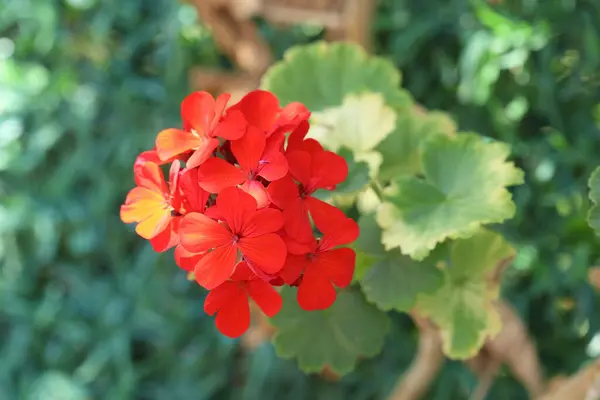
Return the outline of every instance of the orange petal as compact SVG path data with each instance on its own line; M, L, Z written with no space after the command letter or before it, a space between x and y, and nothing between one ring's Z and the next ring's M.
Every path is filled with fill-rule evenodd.
M180 222L179 231L180 240L183 247L188 251L194 253L199 253L204 252L216 247L233 243L232 238L232 234L227 228L203 214L195 212L184 216Z
M210 158L215 149L218 147L219 143L218 139L211 138L202 143L194 153L189 158L186 163L186 169L194 168L200 165Z
M202 139L189 132L174 128L169 128L158 133L156 140L156 145L157 153L161 160L167 160L187 152L199 146L203 143Z
M164 209L158 209L147 218L139 223L138 224L135 229L136 233L142 237L146 239L151 239L157 236L167 228L169 223L171 219L171 214L170 210L162 208Z
M233 273L236 264L237 252L236 246L230 245L224 245L214 249L199 260L194 270L195 278L198 284L208 290L212 290L230 278Z

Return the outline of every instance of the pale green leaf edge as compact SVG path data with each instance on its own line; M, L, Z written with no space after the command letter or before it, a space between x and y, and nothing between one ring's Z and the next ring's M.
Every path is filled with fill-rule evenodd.
M388 86L397 88L395 98L392 102L387 96L384 96L387 104L397 110L403 108L407 100L413 105L414 101L410 93L401 87L402 79L401 72L396 68L392 62L382 57L370 55L360 46L356 44L347 42L336 42L318 41L310 44L294 46L284 52L283 59L273 64L269 68L263 75L260 82L260 88L271 91L277 95L271 83L274 77L285 72L298 59L304 58L313 51L316 53L320 52L323 57L334 55L337 53L342 53L347 50L355 52L360 62L385 72L389 79ZM353 91L348 91L342 94L339 104L332 104L330 107L342 106L343 98L351 94L358 94L366 92L378 93L378 90L370 90L373 88L363 87ZM322 111L327 108L310 111Z
M506 160L510 154L510 145L500 142L484 142L478 133L466 132L457 132L456 136L450 137L443 135L436 135L425 140L423 144L423 154L428 150L429 146L433 145L435 141L444 140L461 140L467 136L478 140L473 140L474 146L482 149L487 146L493 146L497 148L498 153L502 155L506 168L512 169L512 173L504 188L503 187L499 194L508 206L506 215L502 218L491 218L479 220L459 229L455 228L449 228L435 240L430 241L424 245L419 250L411 252L406 252L399 246L388 247L385 243L385 238L386 234L384 229L382 240L387 250L395 248L400 248L401 252L406 255L417 261L423 261L437 245L449 239L464 239L472 236L482 227L488 224L500 223L508 219L513 218L516 213L516 205L513 200L511 194L505 187L520 185L524 183L524 172L512 162ZM394 207L392 204L384 202L380 207L390 206Z

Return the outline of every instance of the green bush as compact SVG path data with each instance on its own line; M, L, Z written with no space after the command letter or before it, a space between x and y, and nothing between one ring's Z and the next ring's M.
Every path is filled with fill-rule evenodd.
M193 63L230 67L216 49L208 31L196 23L194 10L173 1L13 0L0 4L0 259L0 399L164 399L281 399L383 399L415 354L417 332L408 317L396 315L382 354L360 363L358 369L335 384L301 373L293 362L278 359L267 342L252 353L244 352L237 342L223 338L202 311L203 291L188 281L167 255L158 255L118 219L118 208L132 184L132 163L137 153L150 147L158 129L179 124L179 102L187 92L187 71ZM587 269L599 261L598 240L584 221L589 207L586 182L600 152L600 26L600 4L593 0L573 2L509 0L493 8L460 0L440 1L435 5L415 0L381 0L374 25L377 53L391 59L403 73L403 85L420 104L452 113L461 130L472 130L509 143L527 182L514 190L518 216L502 226L504 235L519 247L515 263L505 275L503 294L517 309L529 328L547 375L573 372L589 359L585 348L600 328L600 302L586 282ZM460 363L448 361L427 398L463 399L477 379ZM284 35L263 23L262 30L278 55L291 45L320 38L318 31L298 27ZM522 387L506 373L495 381L489 399L526 398Z

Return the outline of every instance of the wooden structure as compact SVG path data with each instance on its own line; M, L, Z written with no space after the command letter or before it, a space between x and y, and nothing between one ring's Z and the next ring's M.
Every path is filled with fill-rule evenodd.
M231 92L233 97L239 97L244 93L258 87L260 78L274 60L268 45L260 36L253 18L260 15L275 26L289 26L301 23L310 23L324 27L326 40L342 40L361 44L365 49L370 50L371 22L376 0L189 0L196 8L202 21L211 29L218 47L225 53L238 68L238 72L232 73L204 68L193 68L190 77L192 88L199 90L205 90L216 93L223 92Z

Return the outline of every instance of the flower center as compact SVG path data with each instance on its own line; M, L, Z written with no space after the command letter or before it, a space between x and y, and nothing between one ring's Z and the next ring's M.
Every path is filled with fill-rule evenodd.
M239 242L240 238L238 234L234 234L232 238L233 242L233 244L237 244Z

